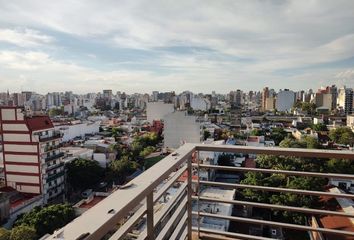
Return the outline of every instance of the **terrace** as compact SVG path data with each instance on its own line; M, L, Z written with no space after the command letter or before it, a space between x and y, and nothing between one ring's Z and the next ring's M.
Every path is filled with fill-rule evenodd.
M291 156L305 158L317 158L326 159L333 158L354 160L354 153L350 151L343 151L292 149L272 147L256 147L221 145L185 144L171 154L87 211L81 216L57 231L46 239L83 239L87 240L96 239L159 239L242 239L269 240L273 238L235 231L225 231L206 227L208 223L227 221L236 226L267 226L277 229L285 229L325 235L325 236L344 237L350 239L354 237L354 232L337 229L325 228L308 224L303 225L251 217L247 215L231 215L223 214L227 211L205 211L201 209L205 204L214 203L251 208L266 209L270 211L285 211L306 214L310 220L312 216L335 216L345 218L354 218L354 214L341 211L290 206L257 202L243 201L238 199L232 200L228 197L223 198L221 194L217 197L212 197L218 190L208 195L200 194L201 190L216 187L220 189L237 190L250 189L256 191L325 197L341 199L353 199L354 195L341 192L315 191L287 188L218 182L202 179L198 176L202 169L219 170L234 172L254 172L292 176L316 177L321 178L354 179L354 175L333 173L296 171L238 167L231 167L203 164L199 160L199 152L205 152L247 154L262 154L278 156ZM174 194L166 201L167 192L172 188L176 188ZM186 178L181 178L187 170ZM175 185L179 180L178 189ZM135 232L139 228L140 232Z

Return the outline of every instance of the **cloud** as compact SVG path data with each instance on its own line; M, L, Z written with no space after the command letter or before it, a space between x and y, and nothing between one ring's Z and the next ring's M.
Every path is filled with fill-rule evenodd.
M49 73L58 74L64 79L70 79L82 83L87 80L91 83L98 79L109 86L123 87L127 89L145 90L148 82L148 88L167 89L166 83L177 83L176 88L212 89L216 86L223 91L232 88L260 89L265 85L273 85L279 87L313 87L319 83L324 84L336 79L336 73L346 70L334 66L335 62L343 61L354 57L354 28L353 1L340 0L336 1L324 0L262 1L220 0L183 0L177 2L162 0L151 1L143 0L132 1L126 0L120 1L108 0L101 2L79 0L74 2L66 0L58 1L1 1L0 22L5 34L0 40L9 42L21 47L40 46L54 41L46 32L55 33L57 47L68 51L59 58L55 58L53 52L16 52L2 51L0 57L8 75L12 71L19 70L36 77L40 79L50 78ZM67 48L65 42L69 36L84 45L88 42L95 42L97 51L91 51L90 47L86 47L86 52L76 55L76 49ZM103 61L99 49L102 46L109 48L112 55L121 55L121 64L117 64L112 60ZM182 54L173 48L200 48L208 51L189 51ZM90 68L82 66L83 58L87 61L91 60ZM135 56L134 52L141 51L144 57ZM330 64L323 68L318 68L322 64ZM282 71L287 71L286 75L278 75ZM295 81L301 81L300 85ZM63 71L61 75L59 69Z
M38 31L31 29L26 29L0 29L0 43L1 41L9 43L14 44L21 47L34 47L53 42L53 38L49 36L42 34Z

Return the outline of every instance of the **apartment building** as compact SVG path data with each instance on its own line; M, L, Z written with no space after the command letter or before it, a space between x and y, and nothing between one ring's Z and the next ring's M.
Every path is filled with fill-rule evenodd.
M64 190L64 164L61 162L64 155L60 149L61 134L55 130L53 124L48 116L30 116L25 114L21 108L13 107L0 107L0 134L2 139L4 175L5 175L5 183L7 187L11 187L22 193L37 195L43 195L45 203L62 194Z

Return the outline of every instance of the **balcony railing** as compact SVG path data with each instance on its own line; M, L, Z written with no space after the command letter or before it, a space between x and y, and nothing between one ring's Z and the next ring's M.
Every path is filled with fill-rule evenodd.
M54 134L50 136L50 135L39 136L39 141L42 142L51 141L62 137L62 136L61 132L57 132L57 131L53 133Z
M61 171L61 172L54 174L48 176L46 182L49 182L54 180L64 175L64 171Z
M81 239L90 240L103 238L113 240L126 238L131 239L193 239L202 238L215 239L220 239L224 237L242 239L269 240L273 238L253 235L249 233L231 232L201 226L201 222L206 219L221 219L227 221L259 226L269 226L278 228L289 229L311 233L328 234L335 237L342 236L354 237L354 232L336 229L280 222L260 219L244 216L240 217L223 214L217 211L206 212L201 210L200 206L204 203L230 204L232 206L242 206L265 209L273 211L284 211L307 214L309 216L336 216L350 218L354 218L354 213L350 213L339 211L307 208L265 203L226 199L221 196L217 198L204 196L200 194L201 189L215 186L224 189L249 189L257 191L285 193L346 199L354 199L354 195L346 193L327 192L242 184L218 182L200 179L201 170L209 169L242 172L256 172L289 176L300 176L321 178L354 179L353 175L345 174L281 170L238 167L231 167L203 164L199 161L199 152L209 152L243 154L262 154L278 156L290 156L306 158L333 158L354 160L354 152L348 151L311 150L304 149L267 148L221 145L204 145L186 144L122 187L82 215L46 239ZM180 182L179 186L172 196L166 201L167 192L176 185L176 182Z
M44 148L44 152L47 152L55 150L60 148L61 147L58 143L58 145L45 146Z
M46 167L46 172L52 171L53 170L64 166L64 162L60 162L60 163L49 166Z
M59 153L58 153L54 155L49 156L45 158L45 162L51 161L62 157L65 155L63 154L65 153L61 152Z

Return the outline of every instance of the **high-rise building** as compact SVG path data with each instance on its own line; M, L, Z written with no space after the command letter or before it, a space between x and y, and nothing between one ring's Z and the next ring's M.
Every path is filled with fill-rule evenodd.
M343 110L346 115L354 113L353 112L353 90L354 89L350 88L343 87L338 90L337 104L339 108Z
M267 110L266 109L266 100L269 96L269 91L268 87L265 87L263 90L262 95L262 99L261 106L263 111Z
M0 120L3 155L5 182L5 186L13 188L20 192L30 194L39 195L43 195L45 203L59 195L63 194L64 190L64 166L62 160L64 155L60 150L60 145L61 137L60 133L56 132L52 123L48 116L26 116L21 108L13 107L0 107Z
M103 90L103 98L107 100L111 100L112 98L112 90Z
M183 111L177 111L172 113L168 114L164 117L164 146L167 147L176 149L185 143L201 143L201 124L197 120L195 116L189 116Z
M283 89L285 90L280 90L277 95L276 102L276 109L279 111L290 111L294 104L295 100L295 93L292 91L288 89Z

